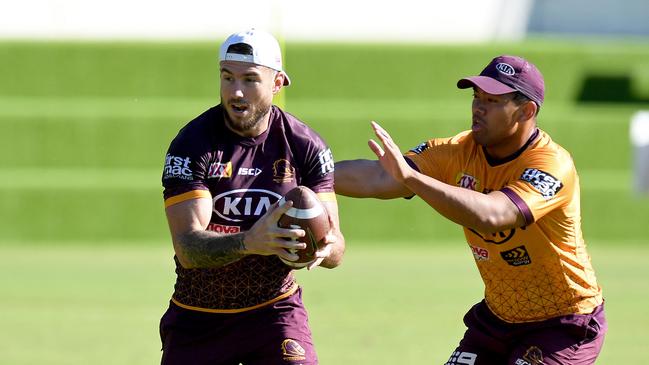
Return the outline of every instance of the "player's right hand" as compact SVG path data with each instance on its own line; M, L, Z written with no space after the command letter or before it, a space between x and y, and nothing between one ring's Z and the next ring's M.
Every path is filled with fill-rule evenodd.
M301 229L290 229L278 227L278 222L282 215L290 209L293 203L289 200L279 207L279 201L272 205L269 209L244 235L243 241L245 248L244 253L262 255L266 256L271 255L276 255L288 261L294 261L298 259L298 255L290 252L291 249L306 249L306 244L296 240L305 235L305 231Z

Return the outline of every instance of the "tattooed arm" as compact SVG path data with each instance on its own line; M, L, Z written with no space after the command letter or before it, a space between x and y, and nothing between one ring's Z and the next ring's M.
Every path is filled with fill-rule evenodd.
M224 266L236 261L247 255L253 254L264 255L276 255L288 260L296 260L298 256L289 252L286 248L304 249L306 245L293 240L304 235L304 231L299 229L285 229L277 227L277 222L283 213L287 211L291 206L290 202L280 207L273 205L269 211L256 222L251 229L246 232L230 235L224 235L205 230L209 223L212 212L212 201L208 198L196 198L166 207L166 214L176 255L181 265L185 268L215 268Z

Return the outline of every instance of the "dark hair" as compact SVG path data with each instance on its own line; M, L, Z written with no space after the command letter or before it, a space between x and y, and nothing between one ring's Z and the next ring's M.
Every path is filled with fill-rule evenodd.
M517 105L520 105L530 101L535 102L519 91L516 91L512 99ZM536 102L535 103L537 106L537 108L536 114L537 116L540 110L540 104L539 106Z
M230 45L227 50L226 53L230 53L246 55L253 55L253 49L249 44L243 43L237 43Z

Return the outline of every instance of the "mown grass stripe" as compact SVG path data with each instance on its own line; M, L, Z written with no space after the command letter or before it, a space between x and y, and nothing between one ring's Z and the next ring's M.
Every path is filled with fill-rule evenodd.
M87 119L88 123L112 122L115 118L127 118L132 121L141 118L174 118L180 120L187 120L219 102L218 95L213 98L105 98L8 97L0 95L0 123L18 119L37 123L58 121L65 122L71 119ZM326 119L332 123L348 123L353 120L363 123L373 120L393 119L425 122L429 121L454 123L463 118L470 119L470 94L465 98L457 96L456 91L450 90L448 99L401 99L397 98L379 99L290 98L289 91L286 110L306 120L315 118ZM575 104L571 102L555 103L544 107L539 117L539 124L550 123L586 124L590 126L598 124L628 124L630 116L643 106L628 104L601 104L595 105Z
M57 190L64 189L102 189L125 190L150 190L161 189L161 169L110 169L38 168L17 168L13 169L3 169L0 173L0 190L51 189ZM628 170L618 169L604 170L584 169L579 171L581 187L585 191L627 191L631 190L632 173Z

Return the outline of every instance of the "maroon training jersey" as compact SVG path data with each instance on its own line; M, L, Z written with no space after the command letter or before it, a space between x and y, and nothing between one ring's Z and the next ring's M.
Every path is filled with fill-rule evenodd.
M333 180L334 163L331 151L319 135L298 119L275 106L271 110L268 130L255 138L241 137L225 127L223 108L219 105L210 109L187 124L172 142L166 155L162 181L164 188L165 206L200 197L210 197L213 202L212 218L207 229L225 235L248 230L272 205L297 184L307 186L326 200L334 197ZM277 256L250 255L223 267L212 269L184 269L175 257L177 279L172 300L181 307L208 312L240 312L268 304L292 294L297 288L291 269L282 263Z

